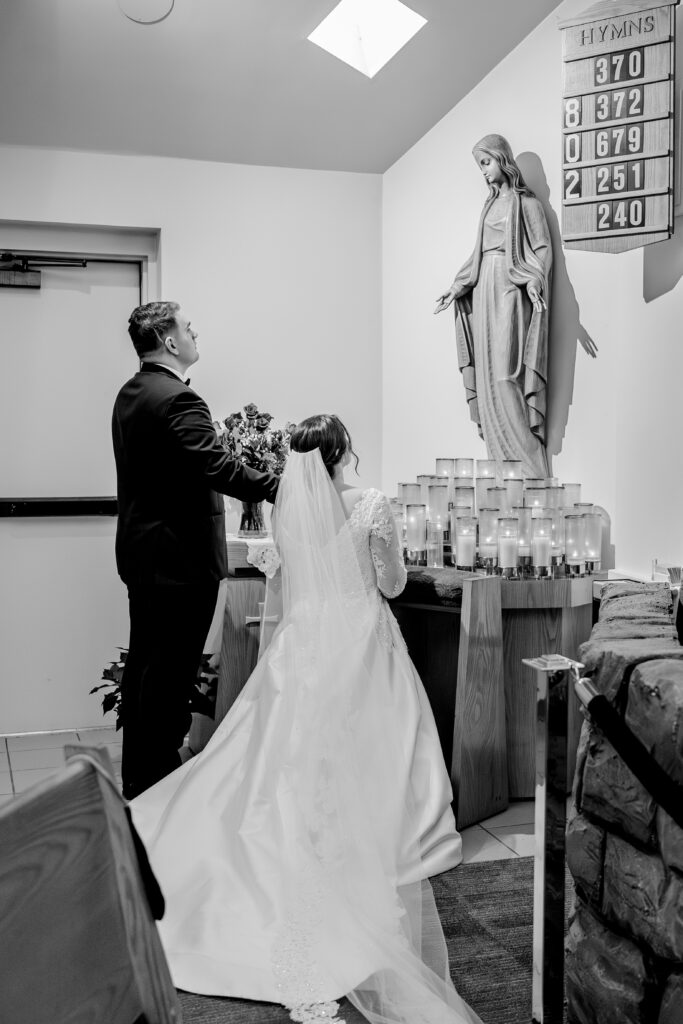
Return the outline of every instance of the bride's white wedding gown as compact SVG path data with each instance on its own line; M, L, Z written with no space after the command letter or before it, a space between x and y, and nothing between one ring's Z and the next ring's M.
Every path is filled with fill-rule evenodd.
M471 1024L479 1019L458 996L450 980L444 940L427 877L459 864L462 849L450 806L451 789L429 703L384 596L401 592L406 578L388 501L378 490L365 490L347 520L317 452L290 455L276 506L276 538L282 559L284 616L257 667L204 751L132 802L133 815L166 898L166 914L158 926L176 987L194 992L282 1003L299 1021L338 1020L334 1000L346 994L373 1024Z

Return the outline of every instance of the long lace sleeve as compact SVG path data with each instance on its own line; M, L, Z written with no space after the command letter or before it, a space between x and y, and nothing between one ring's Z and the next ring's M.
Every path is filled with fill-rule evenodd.
M388 598L396 597L404 589L407 577L397 530L388 500L384 494L377 492L377 497L374 503L369 539L371 555L375 570L378 587L382 594Z

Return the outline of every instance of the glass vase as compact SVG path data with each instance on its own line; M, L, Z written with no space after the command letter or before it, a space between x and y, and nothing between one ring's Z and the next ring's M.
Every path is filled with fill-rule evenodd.
M265 524L263 502L252 502L242 501L242 512L237 537L250 538L267 536L267 532Z

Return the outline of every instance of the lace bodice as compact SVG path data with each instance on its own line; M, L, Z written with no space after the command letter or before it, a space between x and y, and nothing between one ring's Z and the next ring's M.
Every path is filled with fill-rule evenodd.
M349 529L354 543L363 580L368 591L372 593L378 589L385 597L392 598L401 593L405 586L407 575L403 560L399 539L388 499L383 493L373 487L364 491L352 511L348 521Z

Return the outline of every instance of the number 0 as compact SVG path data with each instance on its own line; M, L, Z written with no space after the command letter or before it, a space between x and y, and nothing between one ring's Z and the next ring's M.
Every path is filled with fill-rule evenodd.
M581 156L581 141L579 133L567 135L565 139L565 161L568 163L575 163L579 161Z

